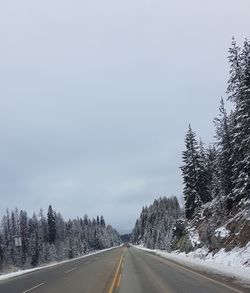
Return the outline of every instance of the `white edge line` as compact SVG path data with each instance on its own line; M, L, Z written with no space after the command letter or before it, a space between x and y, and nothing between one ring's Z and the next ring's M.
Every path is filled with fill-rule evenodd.
M87 254L71 259L67 259L54 263L47 264L43 266L34 268L32 269L22 270L12 273L0 275L0 281L5 280L19 276L24 275L28 273L32 273L36 271L45 269L59 265L77 260L79 259L86 258L93 255L98 254L121 247L121 245L117 246L116 246L108 248L102 250L92 251Z
M181 265L182 264L178 264L174 262L171 262L171 260L169 261L172 263L176 266L182 269L192 273L201 277L215 283L219 285L227 288L231 290L232 291L240 293L242 293L244 292L240 290L225 284L225 283L222 282L214 279L210 277L206 276L201 273L195 271L186 267Z
M22 292L22 293L26 293L31 291L45 284L43 283L41 283L29 289Z
M77 267L75 267L65 272L65 274L69 273L77 269Z
M175 261L168 258L160 255L156 253L153 250L152 252L148 251L148 252L152 254L161 258L161 259L171 263L175 266L180 268L184 270L199 276L212 282L217 284L218 285L225 287L231 290L232 291L239 293L243 293L244 292L240 290L225 284L225 283L222 282L214 279L214 278L206 276L201 272L199 272L195 271L195 269L191 267L185 266L185 264L182 265L180 262L175 262ZM148 250L145 250L143 251L147 251ZM136 245L135 248L137 248Z

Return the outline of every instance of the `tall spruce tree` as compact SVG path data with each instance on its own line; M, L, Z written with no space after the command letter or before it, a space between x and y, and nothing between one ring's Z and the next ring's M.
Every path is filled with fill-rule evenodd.
M196 134L192 129L190 124L188 131L186 135L185 142L186 149L183 153L182 157L184 165L181 168L183 177L184 185L184 189L185 211L186 217L189 219L193 217L196 209L201 206L201 198L199 194L198 185L199 159L199 150L198 143L196 139Z
M207 172L208 192L211 199L212 199L219 196L220 194L220 176L218 162L218 152L214 145L209 145L209 146L206 152L206 168Z
M231 209L232 203L232 192L233 184L232 186L233 168L232 157L233 153L232 140L232 128L230 122L230 117L228 117L223 98L220 102L219 113L219 117L214 119L216 144L218 148L217 163L219 172L217 180L219 184L218 196L219 196L225 200L227 204L227 209Z
M234 202L238 202L245 197L250 198L250 45L248 40L245 40L243 48L238 47L234 39L233 38L232 46L229 51L230 75L227 92L229 95L229 99L235 103L235 109L233 113L233 138L232 143L233 147L231 159L233 166L233 170L232 179L233 183L232 194L233 192L232 198Z
M27 213L21 209L19 218L20 220L20 235L22 239L21 254L21 264L23 267L27 259L28 253L29 242L28 231L28 222Z
M51 205L49 205L47 216L48 230L48 239L50 244L53 243L55 243L56 237L56 225L55 212L53 210Z
M34 213L31 219L29 219L29 252L30 262L33 267L37 266L39 264L40 250L38 229L38 225L39 225L37 217Z
M206 152L204 148L204 144L200 138L199 149L199 153L197 163L197 190L201 200L203 204L204 203L211 201L211 194L209 191L209 186L212 182L209 182L209 176L208 163L207 156Z

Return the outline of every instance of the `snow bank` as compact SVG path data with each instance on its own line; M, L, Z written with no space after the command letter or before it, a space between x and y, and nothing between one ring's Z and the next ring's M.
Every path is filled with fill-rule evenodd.
M193 247L195 247L195 246L200 244L201 243L200 241L198 232L194 229L196 228L193 228L188 230L189 232L189 238Z
M90 252L90 253L76 258L65 260L63 261L50 263L46 265L30 269L25 270L21 270L14 272L1 275L0 276L0 281L3 280L11 278L25 274L39 270L51 267L65 263L73 261L79 259L94 255L95 254L97 254L110 250L120 247L122 245L118 246L117 246L101 250Z
M15 272L4 274L5 275L0 275L0 281L3 280L15 277L21 275L31 272L33 272L37 270L39 270L43 268L49 267L49 265L46 265L48 266L33 268L32 269L20 270ZM53 266L52 264L51 266Z
M226 238L230 235L230 231L225 228L227 227L223 226L215 230L215 236L218 237L222 238Z
M228 252L222 249L214 255L212 253L208 253L207 249L201 248L187 254L182 252L175 252L169 253L165 251L148 249L141 246L134 246L137 248L152 252L156 254L179 263L199 270L204 272L215 273L215 274L225 276L236 279L238 283L239 282L250 286L250 242L243 248L236 248Z

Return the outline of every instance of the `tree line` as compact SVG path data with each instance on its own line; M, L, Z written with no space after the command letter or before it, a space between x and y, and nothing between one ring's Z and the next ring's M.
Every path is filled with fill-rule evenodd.
M173 237L173 230L177 220L181 215L181 211L179 203L176 197L174 196L169 198L165 197L160 198L154 200L153 204L143 207L140 216L137 220L131 236L131 242L135 244L142 244L147 247L153 249L170 249L172 237Z
M208 148L204 148L202 141L198 141L196 134L189 125L185 140L186 149L183 153L183 166L181 167L184 185L185 214L187 219L192 219L197 214L204 204L216 199L220 207L222 213L229 213L238 206L244 205L250 198L250 44L248 40L245 40L243 47L239 47L233 38L232 46L229 50L230 77L228 81L227 94L227 100L233 103L233 109L228 115L223 98L220 102L219 117L214 119L215 131L215 143L211 144Z
M249 203L250 197L250 42L246 39L242 47L239 47L233 39L228 58L230 67L228 84L226 93L228 101L232 103L233 107L228 115L224 100L221 98L219 109L219 116L214 119L215 133L214 137L215 141L206 148L201 139L198 139L190 124L185 137L185 149L182 154L183 165L181 167L184 188L183 192L184 198L184 207L182 212L176 197L168 198L162 198L155 200L153 204L148 207L143 207L142 211L138 219L132 232L131 241L136 244L142 244L148 248L173 249L175 235L178 231L178 222L181 226L186 225L194 219L198 220L204 218L203 211L207 204L212 203L215 220L219 223L226 219L230 213L235 214L239 209L243 209Z
M57 213L50 205L46 217L41 209L37 216L35 213L29 218L26 211L16 209L12 211L7 210L5 215L3 216L0 228L0 272L12 271L16 269L23 269L37 266L48 262L74 258L86 254L91 251L107 248L120 244L120 237L117 231L105 223L103 216L98 216L91 221L86 214L83 218L70 219L66 222L60 213Z

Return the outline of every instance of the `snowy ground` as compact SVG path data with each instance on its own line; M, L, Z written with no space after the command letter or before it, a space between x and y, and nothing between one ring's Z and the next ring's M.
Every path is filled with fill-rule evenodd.
M120 246L115 246L117 247L113 247L101 250L91 252L88 254L75 258L58 262L54 262L43 266L30 269L25 270L21 270L14 272L2 275L0 275L0 281L3 280L18 276L24 274L38 270L39 270L50 267L62 264L68 262L74 261L74 260L87 257L92 255L101 253L118 247Z
M197 250L193 252L187 254L178 252L167 253L166 251L148 249L141 246L134 246L137 248L152 252L156 254L179 263L199 270L205 272L207 272L228 277L235 279L236 283L240 283L250 288L250 242L243 248L235 248L229 252L225 252L223 248L217 253L213 255L203 248Z

